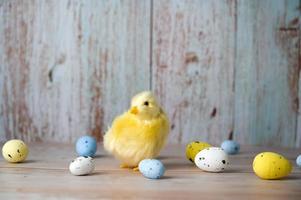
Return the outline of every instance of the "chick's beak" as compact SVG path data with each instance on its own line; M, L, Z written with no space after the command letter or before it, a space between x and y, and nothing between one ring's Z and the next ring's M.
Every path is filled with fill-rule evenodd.
M136 106L132 106L134 107L131 107L130 112L131 113L136 115L137 113L138 115L138 108Z

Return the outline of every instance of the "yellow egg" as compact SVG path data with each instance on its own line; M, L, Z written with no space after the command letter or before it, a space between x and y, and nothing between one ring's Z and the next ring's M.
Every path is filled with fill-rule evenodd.
M278 179L282 178L286 176L291 172L292 168L290 161L289 161L281 155L276 153L270 152L262 152L255 157L253 161L253 169L256 175L261 178L264 179Z
M207 143L199 141L195 141L190 143L186 146L186 155L187 159L194 163L194 159L197 153L198 153L202 150L208 147L211 147L211 145Z
M28 154L28 148L26 144L21 140L19 140L13 139L15 140L10 140L5 143L2 149L2 154L6 161L14 163L18 162L21 162L25 160Z

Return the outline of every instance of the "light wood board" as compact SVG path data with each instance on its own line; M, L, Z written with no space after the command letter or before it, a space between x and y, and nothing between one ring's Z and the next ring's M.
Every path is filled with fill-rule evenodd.
M114 117L127 109L132 96L138 92L149 89L150 57L150 1L81 1L53 0L51 1L0 1L0 84L0 137L2 141L8 138L19 138L29 141L75 141L79 135L91 134L99 141Z
M153 89L158 95L170 118L172 133L169 140L175 143L185 143L197 139L201 139L212 143L219 143L228 137L233 130L234 126L233 116L234 98L233 94L234 74L235 26L235 1L155 1L153 7L154 11L153 28Z
M301 169L296 167L294 161L301 149L285 149L275 148L242 146L241 153L230 157L230 169L223 173L210 173L204 172L197 168L189 161L185 157L185 150L184 146L175 145L166 147L159 158L164 164L166 168L166 172L163 178L158 180L152 180L144 178L139 172L135 172L127 169L120 169L118 161L105 153L100 146L95 159L96 165L96 170L92 175L86 176L72 176L68 170L69 162L76 157L75 151L73 146L62 144L53 144L31 143L29 157L25 163L13 164L5 162L1 156L0 163L0 199L109 199L113 198L118 199L271 199L275 200L280 199L300 199L301 193ZM294 167L293 171L287 178L280 180L261 180L252 172L252 160L257 153L268 150L280 153L289 159L293 163Z
M300 34L300 0L212 0L208 1L190 0L122 0L109 1L87 0L59 0L39 1L0 0L0 142L13 138L20 138L26 141L55 141L74 142L80 135L89 134L101 141L102 135L116 115L120 114L128 108L131 97L136 93L143 90L153 90L169 116L171 123L171 133L169 143L185 143L195 139L219 144L233 132L234 138L242 144L266 144L278 146L301 147L301 137L300 99L301 92L300 69Z
M238 1L237 8L237 53L235 66L235 137L240 141L247 141L251 144L257 144L291 146L296 144L296 135L300 135L300 129L297 133L297 115L299 111L298 92L298 85L300 65L299 56L300 52L299 48L300 40L299 22L300 12L298 9L299 1ZM269 13L265 12L269 9Z

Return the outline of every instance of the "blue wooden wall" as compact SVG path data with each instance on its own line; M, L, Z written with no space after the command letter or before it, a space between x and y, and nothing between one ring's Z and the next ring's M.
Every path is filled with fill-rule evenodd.
M15 0L0 0L0 141L12 138L21 138L27 141L49 141L72 142L80 135L88 133L102 141L102 136L114 117L128 108L131 96L142 90L153 90L169 116L171 123L170 143L185 143L196 139L218 144L229 136L232 131L235 140L243 144L250 144L301 147L301 121L299 107L299 98L301 94L300 67L300 13L301 6L299 0L184 0L136 0L118 1L80 0L21 1Z

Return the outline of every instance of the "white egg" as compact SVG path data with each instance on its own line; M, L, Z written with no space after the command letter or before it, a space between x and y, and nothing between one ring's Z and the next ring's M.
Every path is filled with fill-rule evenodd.
M197 167L205 171L212 172L219 172L223 171L228 168L229 162L229 161L227 153L222 149L218 147L209 147L199 152L195 157L195 163Z
M84 175L91 174L93 171L95 167L94 161L93 161L92 157L82 156L75 158L70 164L69 167L70 172L74 175Z

